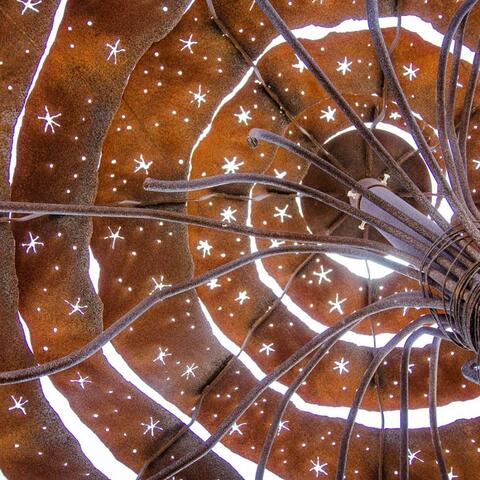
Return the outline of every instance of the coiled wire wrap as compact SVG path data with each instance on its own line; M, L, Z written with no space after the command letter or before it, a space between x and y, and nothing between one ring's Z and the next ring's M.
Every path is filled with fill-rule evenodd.
M422 261L420 272L420 277L422 289L426 298L442 298L444 305L445 315L440 316L435 310L431 312L434 316L442 333L458 346L478 354L480 349L480 252L475 243L461 226L455 226L448 230L432 244ZM443 269L444 282L440 291L432 285L430 274L433 267L438 268L438 260L441 257L449 262L448 270ZM455 286L447 289L447 280L451 280L450 284Z

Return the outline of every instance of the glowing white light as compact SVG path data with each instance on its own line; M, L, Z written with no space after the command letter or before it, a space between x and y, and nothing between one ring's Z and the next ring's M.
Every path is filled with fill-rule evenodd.
M297 38L311 40L321 40L331 33L344 33L368 30L367 20L346 20L337 26L328 28L311 25L292 31ZM402 25L406 30L414 32L427 42L437 46L441 46L443 35L435 31L430 24L417 17L405 15L402 19ZM253 68L250 68L231 92L222 99L213 114L210 122L201 134L193 146L190 157L190 175L193 156L198 147L211 130L213 122L224 106L234 98L242 89L253 74ZM288 295L284 295L281 302L304 324L317 333L324 331L326 327L321 323L314 319L293 302ZM282 296L282 289L273 277L269 275L260 260L255 262L260 280L271 289L276 296ZM373 347L373 339L371 335L364 335L353 332L349 332L341 339L359 346L366 346ZM402 137L414 148L417 148L410 135L397 127L389 124L383 124L383 129ZM352 264L356 274L368 278L368 273L364 259L353 262L349 258L348 267ZM369 262L371 278L380 278L386 275L390 270ZM254 62L256 64L273 48L284 43L283 37L278 36L269 44ZM397 23L397 17L387 17L380 19L381 28L394 28ZM392 334L385 333L376 335L377 347L383 346L392 338ZM472 63L474 54L472 50L463 46L461 56L463 60ZM439 209L440 213L448 220L451 215L447 202L442 202ZM421 348L430 343L430 339L423 335L414 346ZM255 238L250 237L250 249L252 253L257 251ZM251 219L251 201L248 206L247 226L252 226ZM432 192L436 193L436 184L430 174L432 185ZM300 199L296 198L296 202L302 215ZM335 259L340 261L340 256L330 255ZM421 119L420 115L415 114L416 117ZM393 261L400 261L394 257Z
M344 256L337 254L326 254L331 258L354 274L363 278L380 279L392 273L392 270L388 268L371 261L367 261ZM413 149L417 148L414 140L411 134L391 124L379 122L375 129L390 133L401 138ZM328 138L323 144L327 144L339 136L351 131L356 131L355 127L352 126L337 132ZM428 169L430 179L431 189L433 193L437 193L437 183ZM390 259L399 263L406 263L394 257L390 257ZM364 124L369 128L373 125L370 121ZM435 203L435 196L431 201L434 206Z
M480 397L462 402L454 402L437 408L438 422L439 426L444 426L461 419L477 418L480 410ZM333 418L347 420L351 407L326 406L305 401L300 395L294 394L290 402L299 410L311 414ZM203 302L199 301L201 309L216 338L222 346L235 356L241 349L221 331L215 323L209 311ZM430 424L428 408L419 408L417 409L409 409L409 429L428 428ZM378 411L373 410L359 409L357 414L356 423L372 428L381 428L381 419ZM248 354L242 352L238 358L256 379L261 382L267 375ZM395 410L385 411L385 428L400 428L400 410ZM275 380L269 387L282 395L287 392L287 386ZM431 336L421 336L415 342L414 347L431 343Z
M43 394L50 407L55 411L66 428L78 442L82 451L95 468L96 468L108 478L114 480L120 479L129 480L134 480L137 476L134 471L124 464L117 460L108 448L92 430L87 427L73 410L65 396L58 390L49 378L45 376L40 379L40 383ZM33 352L30 331L24 319L19 315L20 323L24 333L26 342L30 350Z
M163 408L169 412L185 424L189 423L191 418L185 414L175 405L167 400L158 392L141 379L131 368L119 353L115 349L111 343L107 343L102 350L105 357L110 364L122 377ZM237 454L219 442L213 449L216 454L232 466L243 478L251 480L255 479L255 473L257 464ZM199 422L194 422L190 428L192 432L205 442L211 435ZM267 470L265 473L265 478L271 480L280 480L282 478Z
M89 247L89 277L92 283L94 289L97 294L99 293L99 287L100 271L101 271L99 263L94 256L91 247Z

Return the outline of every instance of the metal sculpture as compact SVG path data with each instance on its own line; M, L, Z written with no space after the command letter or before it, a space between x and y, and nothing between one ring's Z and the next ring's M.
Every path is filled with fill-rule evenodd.
M139 200L134 206L7 201L0 202L0 211L10 214L4 221L19 225L41 217L115 218L160 221L276 241L289 241L291 245L260 249L172 285L156 281L152 292L100 333L73 352L39 364L0 372L0 383L6 385L30 381L64 371L90 358L154 306L167 299L196 288L261 259L288 254L308 254L307 259L297 266L276 302L252 323L238 353L223 364L201 390L191 421L163 443L141 469L138 478L147 478L144 473L156 462L164 461L166 454L197 419L206 396L244 350L255 332L278 306L294 279L315 254L327 252L374 262L410 279L417 280L419 285L416 291L391 295L373 302L344 317L322 333L315 336L277 365L242 398L206 441L149 476L151 480L172 478L210 452L268 387L304 360L308 361L290 383L278 406L263 443L255 478L263 479L271 450L291 398L341 337L369 316L392 309L415 307L430 310L402 328L382 347L377 349L355 393L341 441L336 472L336 480L345 479L348 450L357 413L367 390L385 359L401 342L405 341L401 360L400 453L400 479L409 479L408 376L411 347L420 334L433 338L429 383L429 410L434 451L441 479L453 478L444 459L436 417L436 397L439 350L442 341L450 342L479 356L479 323L479 213L469 186L467 140L472 115L480 60L479 47L475 53L458 123L455 106L464 34L469 14L477 1L466 0L452 16L440 50L437 79L436 120L441 160L434 154L400 84L390 57L401 30L388 49L380 27L377 0L366 0L368 27L383 76L384 96L376 105L372 126L367 125L268 1L256 0L255 5L262 10L277 32L293 50L301 66L309 72L350 122L369 150L384 166L385 180L359 179L300 123L263 79L258 67L218 15L213 2L208 0L207 5L212 18L251 68L271 100L310 142L310 149L279 134L260 128L253 128L246 139L251 149L265 144L297 157L339 185L341 198L315 186L262 173L237 173L239 162L227 159L225 174L180 180L145 179L144 191L182 199L196 191L228 192L231 185L265 186L273 191L321 203L343 214L354 219L364 228L376 229L378 240L346 235L303 233L230 223L234 212L229 206L222 221L173 209L155 207ZM387 92L393 99L417 148L409 157L418 153L424 165L416 167L430 173L438 187L437 199L445 199L453 212L453 224L443 217L429 194L419 187L420 180L409 175L402 166L406 158L395 159L374 130L385 114ZM462 368L465 377L480 384L475 357ZM45 106L44 131L58 127L59 113L52 115ZM153 162L140 155L135 172L144 170L146 176ZM109 227L112 248L124 238L119 227L115 232ZM117 42L109 45L109 61L124 52ZM27 250L43 245L41 238L30 233ZM200 87L193 97L200 107L206 96ZM196 43L190 36L181 47L191 53ZM237 120L246 124L250 114L242 106ZM204 241L196 249L210 256L211 245ZM75 304L65 300L77 313L84 314L79 297ZM401 193L390 190L386 180L391 177L393 184L400 185ZM286 207L275 214L282 221L289 217ZM318 458L312 470L316 474L324 472ZM187 380L197 367L194 362L185 372ZM323 113L328 122L333 111L330 106ZM245 292L236 299L241 305L248 297ZM346 58L341 68L345 73L350 65ZM341 311L338 295L333 307ZM407 75L416 75L411 63ZM453 42L454 46L450 67L448 61ZM266 345L263 351L270 352L273 347ZM196 202L195 197L186 197L187 201ZM385 477L379 466L379 478Z

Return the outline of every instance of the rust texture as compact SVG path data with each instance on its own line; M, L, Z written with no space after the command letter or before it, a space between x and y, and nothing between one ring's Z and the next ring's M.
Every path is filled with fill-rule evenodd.
M0 213L0 318L3 326L0 341L0 477L38 479L241 479L472 479L478 477L478 379L461 375L468 362L476 368L480 348L478 276L480 272L478 95L477 91L479 10L474 1L280 0L135 0L6 0L0 7ZM354 200L364 195L357 181L373 177L438 225L440 236L412 221L406 222L415 234L360 211ZM389 243L381 232L387 231L421 253L418 258ZM441 46L451 32L464 50ZM401 214L377 196L378 205L402 221ZM424 333L405 361L407 346L419 332ZM453 220L441 217L449 202Z

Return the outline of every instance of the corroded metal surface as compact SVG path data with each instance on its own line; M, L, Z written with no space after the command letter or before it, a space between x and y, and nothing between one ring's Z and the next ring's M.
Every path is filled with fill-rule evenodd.
M362 400L346 455L344 431L351 406L372 360L395 334L408 330L429 309L417 279L394 272L380 275L364 260L374 247L393 255L397 253L368 221L339 211L335 199L348 204L354 191L301 157L275 144L250 138L252 128L268 130L325 158L351 178L376 177L423 213L426 205L376 157L375 148L350 127L350 120L307 66L265 14L268 1L138 1L131 4L115 0L42 2L11 0L0 7L1 35L1 200L20 202L61 204L75 214L75 205L131 207L130 217L147 208L178 215L179 221L108 216L43 215L0 222L0 243L2 252L0 370L34 369L92 344L85 356L48 378L89 436L82 438L65 417L65 407L45 391L45 381L0 386L0 415L6 425L0 438L0 469L7 478L152 478L217 479L254 478L264 442L286 390L296 383L322 345L305 358L294 358L302 348L364 309L371 314L328 348L320 362L300 385L275 433L267 465L269 478L338 478L343 458L346 478L400 478L400 414L402 345L396 346L380 365ZM407 121L382 69L369 30L364 2L279 0L271 3L359 118L435 207L441 202L412 137L406 138ZM446 469L449 479L475 478L478 468L476 438L478 385L461 376L462 365L472 358L472 352L443 341L439 356L437 407L444 461L431 446L428 415L432 352L429 339L412 349L409 365L410 436L408 458L410 479L437 477L437 462ZM409 2L379 1L382 32L399 82L439 170L449 169L438 133L437 68L442 37L458 7L456 2ZM458 76L456 101L450 114L458 128L477 41L478 8L468 18ZM345 248L343 257L305 249L295 252L298 242L248 236L261 230L331 239ZM475 93L466 146L468 187L478 201L478 132ZM206 278L214 269L252 254L289 246L288 254L262 258L218 277ZM152 303L111 342L93 345L144 299ZM270 372L294 360L298 361L256 398L248 396ZM186 188L145 189L144 180L149 177L171 182L189 181ZM297 194L286 182L332 195L326 203ZM230 182L237 174L266 174L276 182ZM217 186L193 189L195 182L223 174ZM473 238L466 213L455 208L454 221L464 222L467 238ZM386 298L401 298L396 308L376 313ZM19 321L20 313L31 335L32 353ZM162 299L175 285L186 285L178 295ZM193 290L188 283L202 274L206 281ZM246 410L224 422L244 401ZM104 462L85 446L92 441ZM207 219L191 225L186 215ZM235 226L250 227L249 231L231 231ZM222 222L214 230L208 220ZM445 296L454 288L445 283Z

